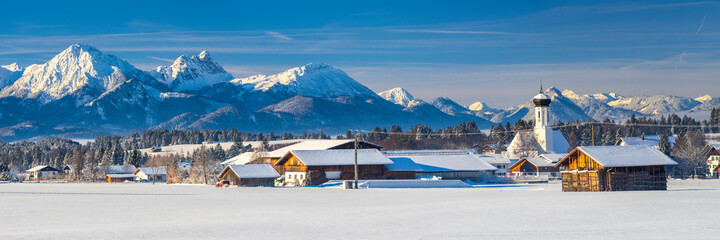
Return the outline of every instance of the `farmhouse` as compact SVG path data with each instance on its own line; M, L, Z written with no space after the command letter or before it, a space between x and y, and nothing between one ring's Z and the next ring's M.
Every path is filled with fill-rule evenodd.
M342 149L336 150L291 150L274 163L277 166L282 166L284 179L284 184L297 186L302 185L318 185L330 180L349 180L354 179L354 167L355 157L353 149ZM394 163L376 149L358 149L357 153L358 179L383 179L385 174L385 165Z
M412 164L416 164L415 178L427 175L438 177L445 179L474 180L479 180L488 175L493 175L497 168L488 163L478 156L474 150L410 150L408 151L388 151L383 153L388 157L396 164L400 164L404 167L388 166L388 172L394 172L396 171L405 172L413 168Z
M710 178L714 177L718 177L718 173L715 169L719 166L720 166L720 152L718 152L718 149L720 149L720 143L715 142L711 142L713 143L709 143L703 150L702 153L707 162L708 170L706 177Z
M229 182L229 184L234 186L255 187L263 186L264 187L273 187L275 184L275 179L279 178L280 174L271 166L268 164L248 164L246 165L229 165L223 169L218 178Z
M167 172L166 167L139 167L141 168L137 168L134 172L135 177L136 175L136 180L141 181L164 182L168 181L167 180L166 174Z
M110 173L105 175L106 181L112 183L118 182L133 181L136 177L135 175L131 173L129 174L114 174Z
M555 165L561 169L562 177L562 189L566 192L593 191L623 191L646 190L666 190L667 186L666 171L666 166L678 164L656 148L648 146L628 145L630 146L585 146L577 147Z
M504 177L507 176L508 169L511 164L511 161L505 155L501 154L478 154L477 157L497 168L495 175Z
M37 166L32 168L25 171L29 174L31 180L57 179L60 170L49 166L43 165L39 165Z

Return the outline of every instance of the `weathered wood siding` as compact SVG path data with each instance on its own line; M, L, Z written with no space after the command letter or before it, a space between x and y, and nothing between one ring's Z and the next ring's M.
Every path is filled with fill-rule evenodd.
M563 191L568 192L605 191L627 191L650 190L666 190L667 184L665 166L622 167L604 168L590 157L579 151L573 151L566 161L561 164L562 174L562 185Z

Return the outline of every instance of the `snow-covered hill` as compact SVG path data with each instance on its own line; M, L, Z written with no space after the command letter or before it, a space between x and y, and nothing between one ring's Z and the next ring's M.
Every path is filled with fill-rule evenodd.
M398 87L378 93L379 96L391 102L402 106L407 107L412 104L418 104L420 100L415 99L409 92L402 88Z
M15 63L8 65L4 65L0 67L0 89L4 88L4 87L12 84L21 76L24 69L20 67Z

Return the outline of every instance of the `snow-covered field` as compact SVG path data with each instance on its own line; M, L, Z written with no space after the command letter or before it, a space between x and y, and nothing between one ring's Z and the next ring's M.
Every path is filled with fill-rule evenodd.
M349 190L333 188L217 188L209 186L124 183L120 184L0 184L0 239L395 239L670 239L717 239L720 234L717 206L720 195L720 180L670 181L669 191L579 193L562 193L559 184L489 185L455 189L371 189Z

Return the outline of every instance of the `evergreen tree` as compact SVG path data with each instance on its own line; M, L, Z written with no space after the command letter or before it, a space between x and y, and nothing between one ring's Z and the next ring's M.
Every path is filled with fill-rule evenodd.
M235 139L233 144L227 152L227 156L229 157L233 157L242 154L244 151L245 147L242 140L239 137L235 138Z
M665 154L669 156L670 154L671 149L671 145L669 141L669 134L667 130L665 131L663 131L661 136L660 139L658 149Z

